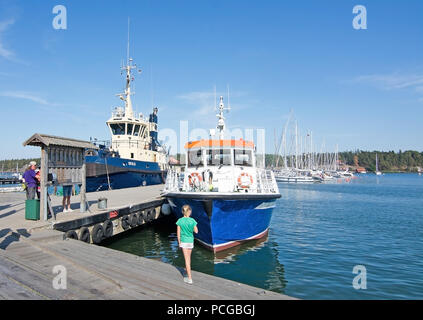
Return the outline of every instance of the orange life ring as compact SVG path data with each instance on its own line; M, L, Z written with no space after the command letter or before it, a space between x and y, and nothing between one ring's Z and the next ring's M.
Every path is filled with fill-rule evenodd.
M244 172L240 174L238 178L238 184L241 188L245 189L250 187L253 183L253 177L249 174L245 172ZM249 183L247 184L246 185L245 180L244 178L244 182L242 178L245 177L249 177Z
M193 186L194 182L194 178L196 177L200 183L202 181L202 177L198 172L195 172L191 173L188 177L189 181L189 185Z

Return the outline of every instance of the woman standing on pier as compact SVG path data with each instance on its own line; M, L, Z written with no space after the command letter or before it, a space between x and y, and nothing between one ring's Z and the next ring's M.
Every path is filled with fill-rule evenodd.
M36 163L35 161L31 161L29 167L28 167L23 175L24 183L25 181L26 190L26 194L27 200L31 200L35 199L36 192L38 180L36 176L36 171L35 173L36 167Z
M191 273L191 255L194 244L194 237L193 232L198 233L197 222L191 217L192 210L189 205L184 205L182 208L183 217L179 219L176 223L177 227L177 237L179 246L182 250L184 255L187 275L189 277L184 277L184 282L191 284L193 283Z

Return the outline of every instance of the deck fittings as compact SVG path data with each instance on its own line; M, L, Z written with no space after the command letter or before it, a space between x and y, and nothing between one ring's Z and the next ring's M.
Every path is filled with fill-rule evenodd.
M98 205L98 209L104 210L107 209L107 198L99 198L98 200L97 207Z

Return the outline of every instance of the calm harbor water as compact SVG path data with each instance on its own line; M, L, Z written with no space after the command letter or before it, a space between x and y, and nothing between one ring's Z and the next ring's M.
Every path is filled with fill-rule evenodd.
M192 266L195 270L304 299L423 299L423 177L416 174L388 174L378 177L373 174L365 174L348 182L306 185L279 184L281 195L273 214L269 236L265 239L256 241L231 249L216 256L198 245L193 249ZM149 258L155 259L178 266L184 266L182 252L178 250L174 223L162 223L141 228L134 232L107 242L104 246ZM355 290L352 284L354 278L353 269L356 265L365 266L367 273L367 289Z

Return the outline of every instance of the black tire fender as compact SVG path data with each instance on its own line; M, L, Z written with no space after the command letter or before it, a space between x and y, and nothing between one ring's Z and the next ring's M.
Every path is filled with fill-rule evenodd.
M156 212L155 208L150 208L148 212L149 220L150 221L154 220L155 216L156 216Z
M67 231L65 235L66 239L73 239L78 240L78 236L76 232L74 230L70 230L68 231Z
M109 237L113 236L113 224L111 220L106 220L103 224L104 236L105 238L109 238Z
M95 244L99 244L104 238L104 230L102 225L100 224L98 224L94 226L91 232L91 234L92 242Z
M88 228L86 227L81 227L79 231L79 240L84 242L86 243L90 243L90 233Z
M133 213L131 215L130 213L130 217L129 219L131 228L132 227L136 227L138 224L138 218L136 214L137 213Z
M121 218L121 225L124 230L130 229L129 228L130 226L129 215L126 215Z
M139 212L137 215L137 223L139 226L143 224L144 222L144 217L143 212Z

